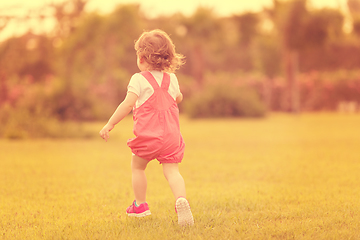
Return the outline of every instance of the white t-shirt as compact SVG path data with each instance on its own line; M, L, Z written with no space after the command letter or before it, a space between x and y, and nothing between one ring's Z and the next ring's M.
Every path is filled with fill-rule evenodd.
M138 97L138 99L135 105L136 108L140 107L143 103L147 101L154 92L154 90L151 85L142 74L138 73L137 73L132 76L128 85L128 92L131 92L135 93ZM180 90L178 81L176 76L174 73L170 73L170 85L168 91L168 92L174 99L175 100L180 94ZM154 77L160 87L162 82L163 76L163 72L159 71L150 71L150 72Z

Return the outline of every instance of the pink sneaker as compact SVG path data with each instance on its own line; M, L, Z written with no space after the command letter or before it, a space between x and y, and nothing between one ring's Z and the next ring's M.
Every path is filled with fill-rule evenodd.
M178 224L181 226L194 225L194 221L192 213L190 207L189 203L184 197L180 197L176 200L175 209L176 210L178 217Z
M150 215L151 213L149 209L148 204L146 202L141 204L137 207L135 204L135 199L134 202L128 207L126 211L128 215L128 216L135 217L144 217Z

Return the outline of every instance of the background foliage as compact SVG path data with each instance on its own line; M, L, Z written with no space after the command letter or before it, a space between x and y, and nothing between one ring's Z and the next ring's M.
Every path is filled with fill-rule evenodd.
M199 7L191 16L185 16L180 13L152 18L146 16L139 5L119 5L112 13L106 14L84 11L88 0L70 0L53 4L44 7L51 10L56 21L53 31L39 35L30 31L22 36L12 37L0 43L0 101L1 121L0 136L7 136L6 129L19 123L20 133L14 133L20 136L22 131L31 136L39 136L31 132L25 123L31 118L31 125L43 126L49 122L106 120L118 104L123 100L130 77L137 71L134 41L145 30L159 28L169 33L175 44L178 52L186 56L187 64L178 72L181 88L185 96L185 103L180 110L192 117L253 116L265 116L267 111L287 111L295 112L304 111L337 110L342 103L349 102L355 104L356 109L360 94L360 47L359 20L360 13L358 0L349 0L348 4L351 16L351 30L344 31L345 16L337 9L308 9L306 0L281 1L274 0L274 7L260 12L248 12L226 17L218 17L212 9Z

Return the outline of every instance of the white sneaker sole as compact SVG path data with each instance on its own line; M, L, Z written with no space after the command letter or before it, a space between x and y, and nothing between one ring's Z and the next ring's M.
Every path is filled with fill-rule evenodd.
M151 215L151 214L150 210L148 210L142 213L128 213L127 212L128 216L133 217L144 217L150 215Z
M188 202L185 198L178 198L176 202L176 208L178 216L178 224L181 226L194 225L194 221L193 216L191 211L190 206Z

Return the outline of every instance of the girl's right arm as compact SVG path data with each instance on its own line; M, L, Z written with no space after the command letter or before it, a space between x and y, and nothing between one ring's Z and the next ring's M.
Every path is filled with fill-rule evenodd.
M124 100L118 107L111 117L108 122L99 133L102 138L103 138L106 142L109 137L109 133L115 126L118 123L127 115L128 115L134 106L138 98L136 94L132 92L128 92Z

